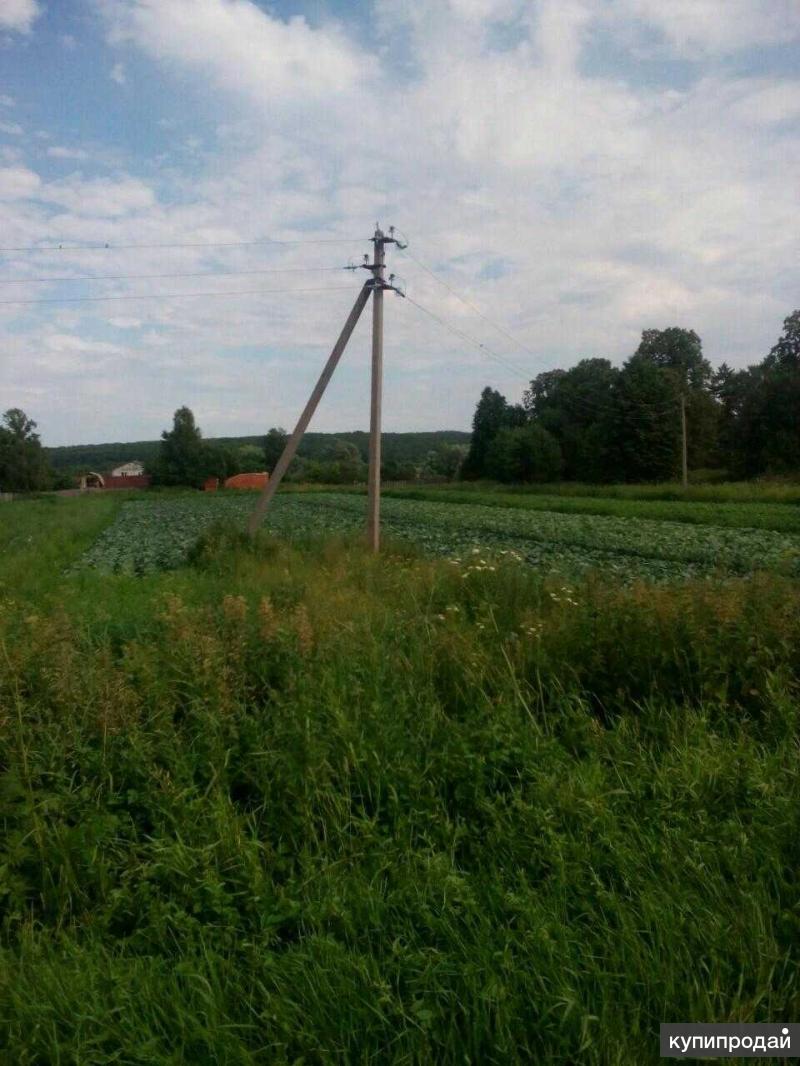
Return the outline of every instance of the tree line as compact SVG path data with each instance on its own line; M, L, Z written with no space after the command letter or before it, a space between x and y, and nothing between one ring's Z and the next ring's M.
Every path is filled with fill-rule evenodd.
M158 453L146 466L156 485L181 485L199 487L209 478L224 479L238 473L273 470L288 440L288 435L283 428L274 427L269 430L259 446L251 444L237 446L205 440L191 410L184 406L174 412L172 429L163 431ZM350 440L326 435L325 443L310 454L296 456L287 474L288 481L334 484L355 484L365 482L367 473L366 450L367 434L352 434L363 439L363 450ZM467 445L437 441L421 460L413 461L402 456L388 457L382 462L382 477L387 480L413 480L420 476L451 478L456 476L467 450ZM440 434L419 434L421 438L437 438ZM415 435L395 434L400 438Z
M785 319L782 334L762 362L737 371L723 363L716 371L703 356L701 340L695 331L677 327L644 330L638 349L618 368L603 358L585 358L568 370L556 369L537 374L517 404L510 404L499 391L484 388L474 414L470 447L460 474L466 479L491 478L507 482L570 480L592 482L671 480L681 469L682 434L681 407L685 409L688 464L691 469L719 469L731 477L749 478L767 474L786 474L800 471L800 310Z
M761 362L736 371L724 363L715 370L703 355L701 339L695 331L677 327L644 330L638 349L618 368L603 358L585 358L568 370L556 369L537 374L516 405L490 386L484 389L476 408L468 447L461 433L385 434L381 476L387 480L492 478L504 482L572 480L591 482L671 480L680 471L682 442L681 408L685 410L688 465L693 470L713 468L735 478L800 472L800 310L785 319L781 336ZM205 440L190 408L183 406L174 413L172 428L163 432L159 442L43 449L35 422L17 407L7 410L0 421L0 492L24 492L73 487L78 463L82 473L131 458L142 458L155 484L201 486L207 478L273 469L288 437L284 429L275 426L263 437ZM365 481L368 434L362 432L337 435L307 433L288 474L288 480L354 484Z

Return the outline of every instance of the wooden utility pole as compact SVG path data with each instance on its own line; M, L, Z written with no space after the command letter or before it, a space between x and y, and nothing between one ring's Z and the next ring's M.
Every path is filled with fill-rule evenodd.
M372 269L374 279L373 296L370 432L369 445L367 538L369 547L374 552L379 552L380 543L381 438L383 347L383 297L385 262L385 236L377 225L374 237L374 255Z
M367 281L361 289L349 316L308 401L266 485L263 489L248 525L249 534L254 534L263 520L266 510L298 448L301 439L346 346L372 291L372 282Z
M681 392L681 421L682 443L682 483L684 488L688 488L688 453L687 432L686 409L686 400L685 393Z

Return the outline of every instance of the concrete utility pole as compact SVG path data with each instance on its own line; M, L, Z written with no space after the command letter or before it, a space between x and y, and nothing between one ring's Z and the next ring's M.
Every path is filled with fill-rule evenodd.
M385 262L385 236L377 225L374 237L374 258L372 269L374 278L373 299L371 391L368 485L367 539L370 550L378 553L380 545L381 436L383 349L383 297Z
M368 511L367 528L369 545L375 553L379 550L380 532L381 405L382 395L383 317L383 291L389 289L403 296L404 293L393 285L394 274L385 282L385 245L392 242L402 249L407 245L394 237L394 227L390 227L387 237L377 224L372 240L374 245L373 263L366 254L361 267L371 272L372 278L364 284L313 391L258 501L248 525L249 534L254 534L263 520L268 507L297 451L301 439L333 374L361 314L371 294L373 298L372 365L368 489ZM345 269L359 269L353 265Z
M260 496L255 509L249 521L248 530L251 535L255 533L264 518L267 508L296 452L301 439L346 346L372 291L372 283L367 280L361 289L349 316L308 401L269 479Z
M367 540L371 551L378 553L380 546L381 435L383 354L383 290L392 290L403 296L403 292L394 285L394 274L390 275L388 284L385 279L385 245L392 243L403 249L406 245L394 236L395 228L391 226L387 237L377 223L373 238L374 250L373 262L362 264L365 268L371 270L373 275L373 305L371 395L368 484Z
M688 488L688 453L687 432L686 409L686 400L685 393L681 393L681 419L682 441L682 483L684 488Z

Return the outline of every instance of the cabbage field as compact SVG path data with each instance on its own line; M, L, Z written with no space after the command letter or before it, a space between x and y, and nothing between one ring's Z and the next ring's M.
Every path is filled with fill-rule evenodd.
M454 557L476 549L489 555L513 551L532 567L572 575L597 570L623 581L630 578L670 579L726 573L745 574L761 569L800 573L800 535L770 530L588 514L571 514L497 506L387 498L381 503L384 536L416 544L425 554ZM99 537L77 565L111 572L146 573L181 566L202 531L218 521L243 527L255 503L253 496L197 495L130 500L123 505L115 521ZM265 529L291 541L319 535L356 534L365 524L366 497L344 492L283 493L274 500Z

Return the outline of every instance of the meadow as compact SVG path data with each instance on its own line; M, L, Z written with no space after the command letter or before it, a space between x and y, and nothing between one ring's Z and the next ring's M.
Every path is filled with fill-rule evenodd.
M800 1002L800 778L798 755L800 599L793 528L749 525L742 516L702 522L388 498L386 550L375 559L361 545L362 497L340 492L280 496L269 529L250 542L240 531L251 497L103 497L13 502L0 508L0 1045L14 1064L197 1063L657 1063L659 1021L794 1020Z

